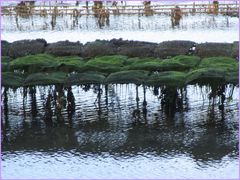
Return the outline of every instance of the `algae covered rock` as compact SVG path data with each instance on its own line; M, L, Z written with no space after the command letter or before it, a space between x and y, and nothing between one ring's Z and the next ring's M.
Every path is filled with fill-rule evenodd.
M188 55L190 50L195 44L195 42L189 41L164 41L157 46L154 51L154 55L155 57L164 58L171 57L179 55Z
M25 77L24 74L13 72L2 72L2 85L6 87L20 87L24 85L24 81Z
M66 72L80 71L83 70L84 66L84 65L86 61L83 60L83 58L76 56L67 56L63 57L55 57L55 61L56 61L58 65L57 64L58 68L56 69Z
M38 73L30 74L24 81L24 85L26 86L43 85L50 85L63 84L65 83L67 78L67 74L63 72L53 72L51 73Z
M92 71L96 71L108 73L120 71L123 66L127 63L127 59L129 59L125 56L118 55L114 55L112 56L106 56L98 57L91 59L87 62L85 64L85 70Z
M209 57L211 58L206 58L202 59L201 63L199 64L199 68L218 68L223 70L225 69L229 71L233 71L238 69L238 63L235 59L228 57Z
M82 51L83 45L79 42L60 41L59 42L48 44L46 48L45 53L50 54L57 56L80 56L82 55Z
M33 73L37 72L42 71L45 69L49 69L50 68L52 69L57 67L58 65L57 61L55 61L55 59L53 56L45 54L40 54L36 55L31 55L23 57L20 57L10 62L10 68L14 70L19 70L24 71L29 73Z
M148 71L134 70L131 70L127 71L122 71L110 74L106 79L106 83L131 83L140 84L144 84L148 79L149 72Z
M37 39L35 40L24 40L16 41L12 43L11 44L9 48L9 52L8 53L10 57L15 58L16 58L29 55L39 54L44 52L45 51L45 47L47 43L45 40L41 39Z
M184 72L172 71L167 71L165 72L160 72L151 74L151 76L149 76L147 83L148 85L159 86L169 86L180 87L186 85L186 75L188 75Z
M149 58L133 58L128 60L129 64L125 69L132 70L138 70L157 71L184 71L193 68L199 64L200 60L200 58L196 56L191 56L179 55L181 56L176 56L172 58L167 59Z
M207 57L214 57L221 56L230 57L232 56L232 52L233 44L231 43L201 43L196 45L195 54L200 57L202 58Z
M70 74L68 78L67 79L66 83L69 85L75 85L92 84L100 84L104 83L105 78L104 74L95 72L88 72L84 73L76 73Z

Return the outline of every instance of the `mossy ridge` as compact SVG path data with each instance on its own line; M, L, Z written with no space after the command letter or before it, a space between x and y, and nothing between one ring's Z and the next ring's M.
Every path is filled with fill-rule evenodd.
M2 72L6 72L10 71L10 63L12 60L12 58L8 56L2 56L1 59L1 66L2 70L1 68Z
M65 83L67 78L67 74L63 72L55 72L51 73L37 73L31 74L25 79L24 84L26 86L43 85L48 85L59 84L63 84Z
M91 59L87 62L86 62L84 67L85 71L96 71L109 73L121 71L121 68L125 65L126 65L128 57L126 56L118 55L114 55L112 56L108 56L96 57L92 59Z
M31 55L23 57L18 58L12 61L10 65L11 69L16 70L24 70L25 72L32 73L40 72L49 71L63 70L67 72L78 71L84 66L85 62L81 57L76 56L56 57L46 54L40 54L36 55Z
M55 57L55 61L57 62L57 69L65 72L70 72L79 71L83 70L85 62L83 58L78 56L68 56L64 57Z
M47 68L55 68L59 65L58 64L53 56L45 54L39 54L35 55L30 55L22 57L20 57L10 62L10 68L14 70L23 70L26 72L30 73L34 73L42 71Z
M87 72L85 73L74 73L70 74L66 81L66 84L69 85L74 85L91 84L103 84L105 80L105 75L103 73L91 72Z
M141 84L145 84L145 83L148 79L149 73L148 71L138 70L130 70L128 71L122 71L110 74L106 79L105 83L118 83L122 84L129 83Z
M186 85L186 79L187 73L183 72L175 71L167 71L165 72L160 72L151 74L148 79L147 84L148 85L155 86L159 86L164 85L174 87L181 87L185 85Z
M2 85L6 87L20 87L24 85L24 83L25 75L20 73L12 72L2 72Z
M129 62L127 67L125 67L125 70L138 70L157 71L185 71L195 67L196 66L200 63L200 58L196 56L192 56L181 55L168 59L162 59L164 60L157 58L142 58L144 59L136 58L132 58L127 61Z
M200 68L202 69L197 69L192 71L188 73L186 80L186 81L188 84L197 83L208 83L221 82L226 83L227 79L228 73L226 70L217 68Z
M232 70L234 71L238 69L238 64L235 59L228 57L209 57L211 58L206 58L202 59L201 63L199 64L199 68L214 68L223 69L228 71L232 71Z

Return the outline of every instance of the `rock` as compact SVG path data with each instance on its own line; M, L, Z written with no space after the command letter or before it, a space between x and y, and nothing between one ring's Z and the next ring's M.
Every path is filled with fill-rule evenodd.
M97 40L93 42L89 42L84 45L83 50L83 57L94 57L98 56L113 55L116 53L116 46L110 43L108 42L110 41L103 41Z
M154 55L155 57L164 58L171 57L179 55L188 55L190 51L190 50L195 44L195 42L189 41L165 41L161 43L155 48Z
M157 44L156 43L152 43L139 41L131 41L119 39L114 39L110 41L110 44L112 44L118 48L117 51L118 51L117 54L121 55L125 55L129 57L149 57L153 56L154 52L154 50Z
M233 44L231 56L232 57L239 60L239 42L237 41L236 40Z
M82 51L83 45L79 42L60 41L58 42L49 44L46 48L46 49L45 53L50 54L57 56L80 56L82 55Z
M1 56L8 56L9 54L9 50L11 43L8 42L4 40L2 40L1 43Z
M30 55L39 54L44 52L45 48L45 47L47 43L44 39L37 39L35 40L24 40L16 41L11 44L9 48L9 56L13 58L15 58Z
M230 57L232 56L232 44L230 43L200 43L202 44L197 44L196 47L195 54L200 57L202 58L209 57L217 57L221 56Z

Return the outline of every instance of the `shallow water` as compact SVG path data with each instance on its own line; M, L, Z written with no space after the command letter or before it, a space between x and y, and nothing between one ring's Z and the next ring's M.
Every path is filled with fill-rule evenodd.
M51 87L37 87L35 96L27 92L23 102L23 88L16 91L8 90L8 102L3 103L2 142L3 153L2 158L2 178L126 178L230 178L238 178L238 143L237 96L238 88L229 85L224 92L227 98L222 111L218 107L218 98L214 99L216 104L212 107L212 101L208 98L212 89L206 86L201 87L190 85L182 91L178 90L178 102L175 109L170 112L162 102L170 98L171 94L161 97L167 90L141 86L131 85L109 85L106 90L106 86L85 86L73 86L72 91L75 98L75 112L69 113L65 107L61 114L64 120L59 122L54 114L52 123L46 122L44 115L44 105L45 99ZM139 117L135 112L140 111ZM67 90L63 91L67 97Z
M210 15L202 14L200 15L185 15L180 21L180 25L176 27L172 27L171 20L169 15L157 15L146 17L147 16L130 15L110 16L110 21L109 26L106 25L100 28L96 19L92 16L83 16L78 18L74 18L70 16L57 17L56 21L56 25L52 26L51 22L52 18L50 17L44 17L34 16L29 19L21 18L16 19L14 16L1 16L2 24L2 39L12 42L17 40L43 38L50 42L55 42L63 40L78 41L84 43L98 39L103 39L108 40L114 38L120 38L132 40L155 42L159 43L160 42L170 40L191 40L199 43L204 42L229 42L238 41L238 26L239 20L237 17L233 17L218 15Z

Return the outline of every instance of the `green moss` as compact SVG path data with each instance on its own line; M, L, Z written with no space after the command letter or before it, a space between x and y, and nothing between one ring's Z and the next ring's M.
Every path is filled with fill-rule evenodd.
M226 70L217 68L202 68L200 69L194 70L188 73L187 78L187 83L204 83L202 82L210 83L214 81L225 81L226 74L227 74Z
M162 61L162 71L183 71L188 70L194 67L199 64L200 60L200 58L196 56L190 56L180 55L182 56L177 56L170 59L166 59Z
M152 85L158 86L162 85L171 86L177 87L182 86L186 84L185 82L186 78L186 73L182 72L174 71L168 71L164 72L154 73L149 77L147 84Z
M74 85L91 84L100 84L104 83L105 77L103 74L99 73L92 72L89 72L85 73L79 73L71 74L68 78L66 83L69 85Z
M39 54L37 55L30 55L23 57L18 58L10 62L10 68L16 70L23 70L26 72L30 73L34 73L42 71L45 69L52 68L56 68L58 65L58 63L56 62L54 57L50 55L44 54Z
M107 56L97 57L89 60L85 65L85 70L88 71L96 71L109 73L114 72L120 71L122 67L126 64L127 60L127 56L115 55L113 56Z
M191 56L179 55L181 56L172 57L174 58L162 60L157 58L145 58L141 59L137 58L132 58L128 60L128 66L124 68L127 70L138 70L157 71L183 71L188 70L194 67L199 64L200 60L200 58L196 56Z
M210 58L204 58L201 62L199 66L201 68L215 68L224 69L228 71L237 70L238 68L238 64L235 59L228 57L212 57Z
M2 56L1 59L1 64L2 72L5 72L10 71L10 62L12 59L8 56Z
M113 73L108 76L106 80L106 83L128 83L143 84L147 81L149 72L148 71L134 70L130 70L128 71L124 71Z
M65 83L67 78L67 74L62 72L54 72L52 73L37 73L31 74L25 79L24 84L24 85L28 86L39 85L48 85L57 84L61 84Z
M124 70L138 70L155 71L160 71L162 66L161 65L161 60L157 58L132 58L128 59L128 60L126 64L128 66L124 67Z
M2 72L2 85L8 87L19 87L23 86L24 81L25 77L24 75L20 73L10 72Z
M65 57L56 57L55 60L58 64L58 69L66 72L81 71L83 69L85 62L83 59L83 58L76 56L69 56Z

